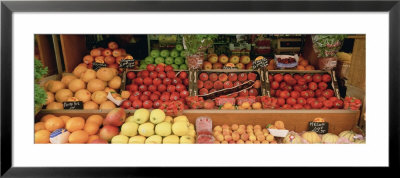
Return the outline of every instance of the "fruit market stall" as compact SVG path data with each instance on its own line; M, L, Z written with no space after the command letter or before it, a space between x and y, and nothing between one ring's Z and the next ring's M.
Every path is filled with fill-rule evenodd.
M39 81L46 93L46 101L35 117L35 143L363 143L365 139L365 128L360 128L360 115L365 112L365 104L359 99L344 92L336 66L331 62L341 46L337 42L342 43L338 37L330 49L318 48L313 54L309 54L310 48L309 44L319 42L306 35L300 37L307 42L298 48L275 49L269 40L274 39L273 35L269 36L268 43L260 43L265 38L238 37L238 41L248 40L241 45L258 42L259 46L268 45L268 49L281 54L267 55L260 55L262 46L249 51L244 47L243 54L236 47L228 53L214 53L214 48L225 43L213 44L213 39L221 35L177 36L182 38L168 43L160 41L158 48L156 37L152 36L151 43L141 49L148 52L148 56L141 58L137 56L127 46L112 40L99 42L90 49L86 49L87 43L94 44L82 35L60 35L61 45L64 60L63 65L64 73L44 78ZM319 55L322 50L330 58L328 63L316 63L315 55ZM279 37L277 41L286 41Z

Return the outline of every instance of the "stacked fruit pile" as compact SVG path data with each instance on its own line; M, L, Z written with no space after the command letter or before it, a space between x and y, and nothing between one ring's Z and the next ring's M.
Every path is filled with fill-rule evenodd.
M71 75L66 75L62 77L61 81L55 80L50 80L44 83L44 88L47 92L47 96L46 109L63 109L63 102L70 101L82 101L84 104L83 109L112 109L116 107L115 104L107 99L108 92L114 92L113 96L118 100L126 99L127 97L126 93L122 95L116 93L120 88L122 80L118 75L118 71L114 68L100 68L98 71L88 68L85 63L80 63L74 70Z
M127 118L124 124L122 124L120 133L111 139L111 143L128 144L126 143L135 144L191 144L195 143L195 139L196 133L194 129L194 125L189 122L186 116L182 115L175 118L173 118L170 116L166 116L164 112L159 109L155 109L151 111L142 108L135 111L134 115Z
M48 114L43 116L39 122L35 123L34 129L35 131L35 143L51 143L55 144L72 143L108 143L104 140L111 135L115 134L115 130L104 128L100 129L103 125L103 117L99 115L92 115L87 118L79 117L71 117L64 115L58 117L52 114Z
M147 109L154 108L160 108L163 103L168 105L169 102L176 101L180 101L185 104L185 98L189 95L188 88L189 84L188 73L184 71L176 72L173 70L172 66L163 64L159 64L156 66L152 64L147 65L147 70L139 71L140 72L131 71L127 72L127 81L126 90L130 91L130 95L129 100L125 100L122 104L121 108L122 107L126 109L137 109L142 107Z
M297 109L338 109L343 108L343 101L335 97L334 91L330 88L331 76L328 74L304 74L303 76L299 74L294 74L293 76L290 74L283 74L280 73L268 76L269 78L271 90L271 96L276 98L269 99L269 108Z
M332 133L320 134L319 134L313 131L308 131L301 133L297 133L293 131L289 132L285 138L283 139L283 143L286 144L364 144L366 143L365 139L361 136L350 130L345 130L347 131L343 131L338 135Z
M223 69L224 66L236 67L239 69L252 69L252 62L249 56L241 56L233 55L229 57L227 55L223 54L219 55L219 56L216 54L210 54L207 56L207 60L204 61L202 69L206 70L215 69Z
M315 67L309 63L309 61L302 56L299 56L299 62L298 60L297 70L315 70Z
M92 69L93 65L93 62L100 63L106 63L108 68L113 68L118 69L119 72L122 72L122 69L119 68L120 61L124 59L133 59L133 57L126 53L126 50L122 48L119 48L118 44L115 42L109 42L108 45L106 49L101 47L95 48L90 51L90 54L84 56L83 59L83 63L87 64L87 68ZM138 63L134 62L136 63L136 67Z
M260 82L258 74L251 72L246 73L246 72L237 73L233 72L228 73L218 72L213 72L209 73L205 72L200 73L198 78L197 85L199 95L204 95L218 90L230 88L240 85L247 81L251 80L255 82L252 88L243 90L237 93L232 94L231 97L242 96L258 96L260 93L261 82Z
M259 125L243 125L233 124L230 126L226 124L225 124L221 126L219 125L215 126L213 130L213 135L215 138L215 142L213 143L220 144L256 144L276 144L277 142L274 136L270 134L268 130L265 128L263 128Z
M171 65L175 71L176 70L180 69L181 70L187 70L187 61L185 58L185 53L183 50L183 46L179 44L177 44L174 49L170 50L166 50L166 49L160 51L160 50L155 49L151 50L150 55L140 62L140 69L146 69L147 65L152 64L158 65L159 64L163 63L167 65Z

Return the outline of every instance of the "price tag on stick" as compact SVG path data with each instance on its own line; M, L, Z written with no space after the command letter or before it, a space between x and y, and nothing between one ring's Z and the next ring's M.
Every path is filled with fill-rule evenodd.
M96 71L101 68L106 67L107 67L107 64L105 63L101 63L93 62L93 66L92 69Z
M323 134L328 133L328 130L329 126L328 122L309 122L308 127L308 131L313 131L319 134Z
M81 101L71 101L69 102L63 102L63 108L66 109L76 110L77 109L83 109L83 102Z
M263 68L268 66L268 60L265 58L261 56L260 56L256 58L252 65L252 67L254 70L259 68Z
M135 60L133 59L124 59L120 61L119 67L122 68L126 68L133 69L135 65Z

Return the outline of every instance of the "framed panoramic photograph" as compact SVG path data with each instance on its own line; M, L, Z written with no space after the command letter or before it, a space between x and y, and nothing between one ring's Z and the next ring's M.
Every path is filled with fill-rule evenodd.
M1 175L7 177L56 177L71 176L76 177L165 176L178 170L167 171L160 168L229 167L382 167L398 167L399 158L398 115L400 97L398 93L400 2L394 1L155 1L1 1Z

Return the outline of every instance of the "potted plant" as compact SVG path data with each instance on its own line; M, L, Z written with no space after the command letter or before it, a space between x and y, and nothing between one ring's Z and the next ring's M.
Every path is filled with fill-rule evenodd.
M47 94L43 87L39 85L40 78L41 80L45 74L46 75L48 71L47 67L44 67L40 60L34 59L34 105L35 115L41 110L43 106L46 102L47 98Z
M188 68L191 69L196 69L200 68L204 60L204 53L205 53L207 49L213 45L213 40L217 38L219 36L217 35L203 35L185 34L187 35L183 35L183 42L186 53L186 57L188 61Z
M318 57L318 63L319 69L324 70L330 70L336 67L337 61L336 53L341 49L343 42L343 40L348 36L346 35L327 35L323 34L325 35L312 35L312 39L314 51L315 51Z

